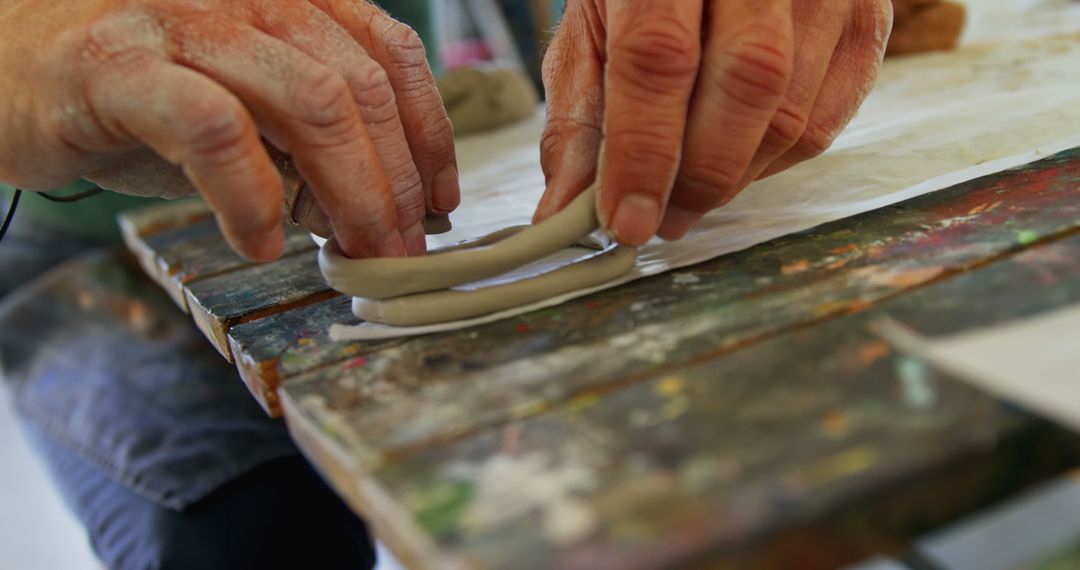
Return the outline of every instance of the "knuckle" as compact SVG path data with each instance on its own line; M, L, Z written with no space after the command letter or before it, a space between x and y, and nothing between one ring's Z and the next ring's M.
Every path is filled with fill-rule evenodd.
M768 143L780 149L788 149L795 145L803 135L809 122L809 117L807 112L797 106L784 104L780 106L769 125L766 136Z
M555 172L548 172L566 152L581 151L589 146L598 147L602 137L600 125L592 122L577 120L565 117L549 116L540 140L540 150L542 167L546 175L550 177Z
M358 73L355 82L355 100L362 108L385 111L396 108L396 98L394 90L387 73L382 67L373 64Z
M74 46L74 53L81 62L93 66L106 62L117 64L127 60L130 54L141 53L162 48L164 41L158 14L148 7L135 5L95 16L83 26L77 26L60 34L56 41Z
M609 134L609 143L606 150L617 155L616 163L640 165L646 165L650 168L674 170L678 165L681 158L680 141L671 137L662 129L638 128L626 128Z
M439 104L417 108L412 108L414 112L401 115L402 126L409 144L417 159L417 164L442 165L452 160L455 154L454 143L454 128L443 106Z
M302 113L302 120L318 127L332 126L345 122L353 113L353 97L344 78L326 67L312 72L300 79L295 89L294 98L294 108Z
M205 161L224 162L236 159L244 150L244 141L248 135L247 114L239 102L222 100L212 100L188 108L183 122L187 126L182 135L182 142L192 154L200 157Z
M420 157L427 160L428 164L444 164L453 160L455 155L454 138L454 128L448 116L440 106L438 109L426 115L419 127L410 127L407 131L407 138L411 141L415 140L419 150Z
M728 96L751 108L771 107L786 91L792 72L793 63L791 54L786 50L776 47L782 43L770 42L767 38L754 37L738 42L727 50L726 57L721 59L723 68L719 70L720 86ZM766 36L773 32L759 33L754 36Z
M836 130L824 127L815 122L811 121L807 126L804 132L796 144L795 149L800 156L807 158L812 158L821 155L831 147L837 135Z
M426 216L426 207L423 198L423 187L417 175L415 182L407 185L403 185L402 189L395 193L395 198L398 205L398 212L399 226L404 229L421 220Z
M687 159L683 162L679 176L679 185L688 191L696 197L696 203L692 205L697 211L706 212L717 206L723 196L730 195L737 187L742 177L742 166L727 159L717 156L704 156Z
M861 45L876 46L883 49L892 28L894 11L892 2L884 0L858 0L855 5L855 12L850 21L850 32Z
M427 57L425 45L417 32L409 26L395 20L384 33L384 44L391 63L406 68L421 68L427 70Z
M647 85L651 85L652 89L669 87L673 84L681 84L697 75L701 57L700 32L690 30L675 17L656 15L651 19L643 21L629 33L613 43L610 55L612 69L621 74L627 79Z

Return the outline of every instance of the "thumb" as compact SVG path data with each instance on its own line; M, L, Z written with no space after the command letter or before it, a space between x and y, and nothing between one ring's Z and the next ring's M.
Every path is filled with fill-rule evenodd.
M545 175L546 189L534 216L534 222L539 222L560 211L595 181L602 136L601 127L604 107L603 92L603 56L593 38L604 31L592 2L577 2L570 6L545 58L544 65L544 80L548 106L546 124L541 143L541 164Z

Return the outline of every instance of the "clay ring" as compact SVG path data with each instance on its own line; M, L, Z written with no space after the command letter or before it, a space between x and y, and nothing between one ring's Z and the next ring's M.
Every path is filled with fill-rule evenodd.
M616 245L606 239L602 249L549 272L511 282L470 289L460 287L500 276L579 243L598 229L595 188L589 188L560 213L536 225L508 228L459 245L432 252L423 257L356 259L347 259L334 239L328 240L320 252L319 263L324 277L333 289L353 296L353 312L363 320L396 326L414 326L458 320L488 314L605 283L628 271L634 266L637 250Z

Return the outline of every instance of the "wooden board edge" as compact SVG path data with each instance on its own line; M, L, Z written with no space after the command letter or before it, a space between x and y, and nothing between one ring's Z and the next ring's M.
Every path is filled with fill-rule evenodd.
M377 538L386 545L405 568L424 570L443 568L450 564L438 562L441 558L437 547L415 523L410 516L395 503L373 477L363 472L356 461L352 460L347 451L334 442L318 437L319 430L299 409L284 390L279 389L279 397L289 433L297 446L328 483L355 513L365 520Z
M231 353L241 379L250 392L266 413L273 418L280 418L283 414L278 393L281 379L277 372L277 361L257 361L245 352L230 334L228 339Z
M212 315L189 290L185 288L184 292L191 315L196 325L218 352L230 363L234 362L227 335L227 330L230 324Z
M201 199L191 198L155 204L125 212L120 213L117 218L122 233L138 237L146 237L181 226L190 225L198 221L206 219L213 215L212 211Z

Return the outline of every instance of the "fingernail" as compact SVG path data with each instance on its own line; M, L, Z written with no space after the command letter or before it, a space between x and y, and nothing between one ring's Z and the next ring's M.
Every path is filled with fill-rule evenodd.
M460 189L458 173L456 166L452 164L448 165L434 177L432 184L432 207L435 213L446 214L451 212L459 206L460 202Z
M623 244L635 246L641 245L649 241L654 234L660 222L661 208L659 202L652 196L644 194L631 194L622 198L617 206L609 227L617 240Z
M425 254L426 250L426 240L424 228L422 223L417 222L405 230L402 235L407 252L409 256L421 256Z
M670 241L682 239L697 223L702 218L700 213L677 206L669 204L663 220L657 233L662 238Z
M408 257L408 252L401 234L397 232L393 232L385 238L377 247L375 253L376 257Z

